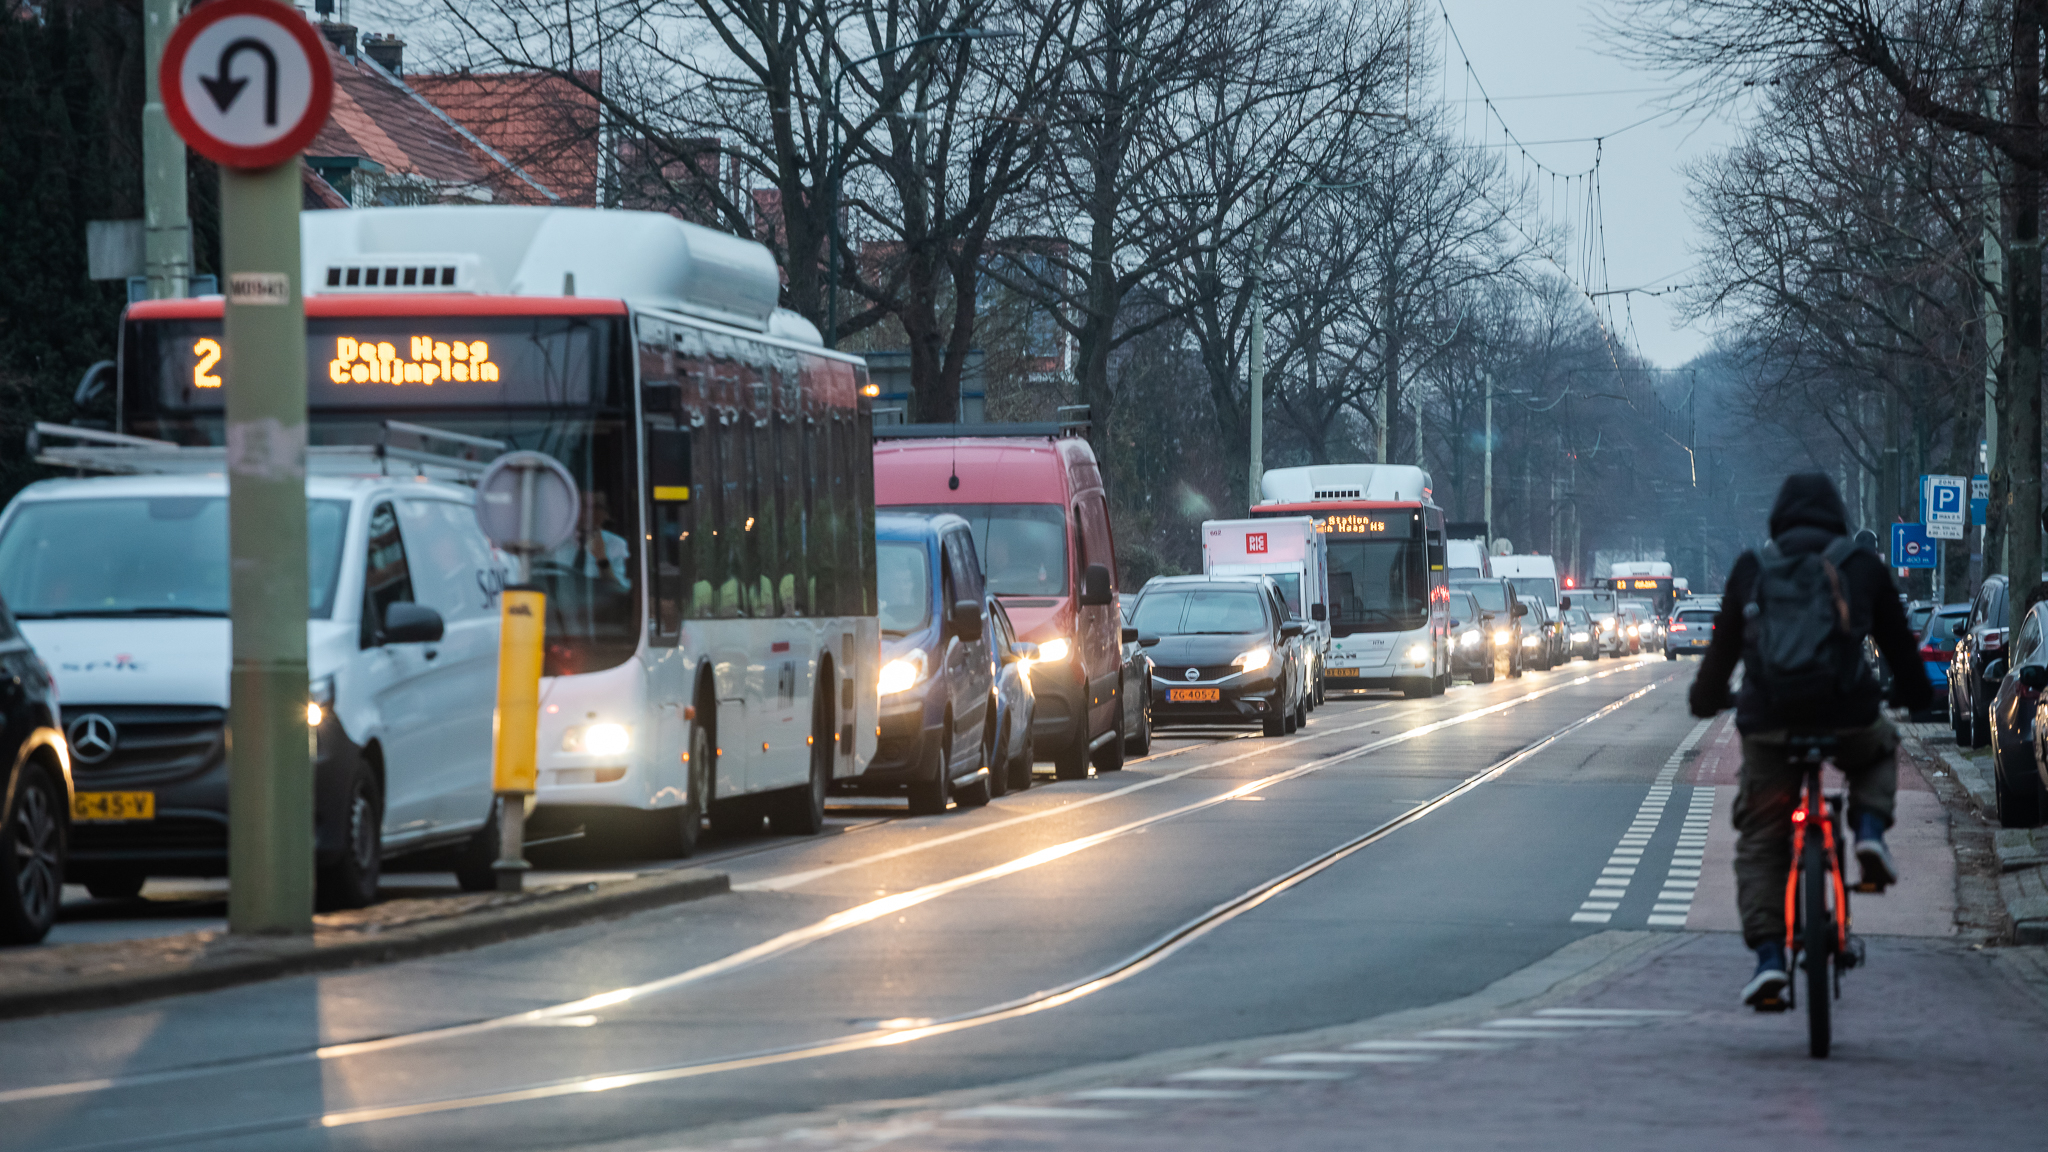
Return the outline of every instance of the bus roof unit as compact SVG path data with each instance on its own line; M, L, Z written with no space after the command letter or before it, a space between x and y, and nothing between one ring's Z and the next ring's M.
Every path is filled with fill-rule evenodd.
M301 214L303 274L308 293L374 294L431 292L523 296L586 296L627 300L634 305L661 308L786 338L801 337L809 325L776 316L781 277L770 252L761 244L653 212L540 207L456 205L359 209ZM817 342L814 328L805 343Z
M1418 466L1383 464L1347 464L1268 469L1261 479L1262 504L1300 504L1328 501L1358 501L1430 503L1431 475Z
M1615 562L1610 565L1610 577L1671 577L1673 573L1671 563L1656 561L1629 561L1627 562Z

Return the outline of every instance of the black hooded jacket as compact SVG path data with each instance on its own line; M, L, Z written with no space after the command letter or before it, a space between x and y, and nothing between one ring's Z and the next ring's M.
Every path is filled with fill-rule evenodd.
M1847 588L1851 627L1858 637L1871 636L1894 673L1894 701L1916 710L1928 706L1933 694L1888 566L1872 549L1859 547L1843 563L1840 570ZM1780 550L1790 556L1820 551L1848 531L1846 510L1831 480L1825 474L1811 473L1788 476L1770 514L1769 531ZM1745 651L1744 613L1760 568L1756 555L1746 551L1736 562L1726 582L1722 607L1716 618L1713 637L1689 696L1693 713L1704 718L1727 706L1729 679ZM1738 729L1747 734L1790 726L1843 728L1867 726L1877 719L1882 701L1874 688L1867 697L1848 701L1828 715L1781 716L1747 676L1736 703Z

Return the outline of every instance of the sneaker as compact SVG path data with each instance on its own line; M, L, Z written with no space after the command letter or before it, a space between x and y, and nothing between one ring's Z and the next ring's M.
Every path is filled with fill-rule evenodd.
M1742 1002L1760 1011L1780 1011L1785 1006L1784 993L1790 982L1785 966L1782 944L1774 943L1757 948L1758 966L1755 974L1742 991Z
M1857 839L1855 853L1859 863L1860 878L1863 885L1870 886L1880 890L1898 882L1898 872L1888 848L1881 838L1867 837Z
M1883 840L1884 823L1874 816L1865 812L1859 821L1855 852L1858 860L1862 884L1879 890L1898 882L1898 871L1891 855Z

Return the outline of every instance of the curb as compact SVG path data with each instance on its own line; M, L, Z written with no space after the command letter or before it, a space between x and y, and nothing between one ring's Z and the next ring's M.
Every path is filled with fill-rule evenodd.
M284 977L373 965L474 948L584 923L727 893L730 887L727 873L690 869L539 895L534 900L369 932L333 931L309 937L242 938L220 933L195 933L207 950L195 958L78 977L34 976L0 988L0 1020L111 1007L160 997L193 993Z
M2048 866L2048 853L2034 840L2032 830L1999 828L1992 768L1954 747L1928 743L1920 733L1903 733L1920 760L1945 767L1967 794L1992 833L1992 851L1998 871L1995 891L2012 925L2011 942L2023 945L2048 944Z

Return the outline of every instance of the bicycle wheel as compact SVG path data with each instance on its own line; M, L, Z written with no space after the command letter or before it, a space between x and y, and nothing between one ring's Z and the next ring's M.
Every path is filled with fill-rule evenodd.
M1827 904L1832 883L1824 849L1817 843L1809 843L1802 855L1798 900L1802 904L1801 925L1801 950L1806 979L1805 995L1808 1021L1810 1055L1815 1058L1827 1058L1831 1047L1832 963L1835 940L1835 923Z

